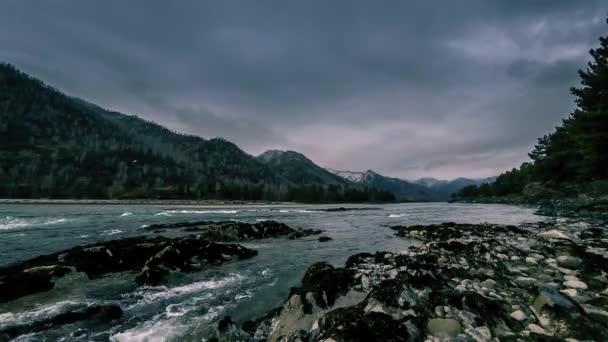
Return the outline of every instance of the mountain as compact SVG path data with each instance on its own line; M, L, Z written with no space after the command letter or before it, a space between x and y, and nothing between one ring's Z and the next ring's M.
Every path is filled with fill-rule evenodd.
M496 177L481 179L458 178L450 181L431 178L422 178L414 181L410 181L384 176L370 170L363 172L343 171L326 169L334 174L351 181L359 184L393 193L398 200L405 201L444 201L450 199L451 195L456 192L469 185L479 185L485 183L490 183L494 181Z
M371 170L363 172L342 171L330 169L327 170L343 178L368 187L393 193L398 201L424 201L437 200L432 193L426 187L404 180L383 176Z
M271 200L312 202L329 201L372 201L390 200L393 196L364 188L341 179L319 168L302 155L289 153L285 163L279 163L274 171L274 162L253 157L231 142L219 138L207 140L200 137L175 133L157 124L129 115L107 110L83 100L68 96L7 64L0 63L0 198L173 198L208 199ZM290 164L306 166L306 172L292 174ZM334 185L344 185L341 189L328 187Z
M301 153L291 151L269 150L258 156L257 159L264 163L274 170L278 175L292 183L311 185L332 185L347 186L354 185L350 181L336 175L317 165Z

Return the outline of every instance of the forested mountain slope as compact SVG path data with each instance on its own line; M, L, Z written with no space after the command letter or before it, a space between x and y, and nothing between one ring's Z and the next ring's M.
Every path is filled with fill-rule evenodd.
M10 65L0 63L0 198L165 198L214 199L326 201L347 201L344 190L351 190L347 183L338 195L327 187L335 183L319 181L314 188L285 178L269 166L243 151L232 143L222 139L205 140L199 137L175 133L157 124L132 116L106 110L82 100L70 97L36 79L30 77ZM375 191L353 187L360 201L380 200Z

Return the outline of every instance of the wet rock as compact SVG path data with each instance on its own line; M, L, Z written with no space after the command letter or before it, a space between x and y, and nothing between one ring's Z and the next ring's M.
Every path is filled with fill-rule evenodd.
M488 342L492 340L492 334L489 328L487 327L478 327L473 329L469 329L465 332L472 337L474 341L479 342Z
M524 321L527 317L525 313L521 310L518 310L511 313L510 316L511 317L518 321Z
M119 272L142 272L137 278L138 283L158 284L170 271L192 272L211 264L218 264L228 261L227 257L242 259L253 257L258 252L233 244L220 244L197 238L191 237L168 238L159 236L154 238L138 237L106 241L90 245L76 247L52 254L41 256L0 268L0 302L7 302L28 295L49 290L54 287L55 280L72 271L83 272L91 279Z
M207 221L185 222L166 224L156 224L145 227L146 230L153 231L171 229L180 229L186 232L199 232L202 238L213 241L220 241L224 242L235 241L256 240L260 239L286 237L291 238L298 238L322 233L322 230L302 229L294 229L283 223L272 220L267 220L254 223L241 222L237 221Z
M605 340L608 336L608 330L603 326L593 321L577 303L560 294L557 290L548 288L541 288L531 307L538 322L549 334L564 337L568 336L574 338L584 340Z
M462 330L459 322L453 319L443 319L435 318L428 321L426 328L429 335L440 337L456 337Z
M520 286L529 288L530 287L535 286L537 282L536 279L528 277L517 277L517 278L513 280Z
M340 308L330 312L319 321L319 326L322 332L315 340L321 341L325 340L346 341L394 342L403 341L409 341L410 336L416 334L416 329L409 328L413 331L408 330L408 326L394 319L390 316L386 314L377 312L365 313L361 309L359 305L354 307Z
M582 262L580 258L569 256L558 256L556 259L558 264L563 267L565 267L571 269L575 269L579 267L581 263Z
M306 295L310 293L315 302L314 304L318 306L322 308L326 308L334 304L336 299L340 296L346 294L355 283L354 273L350 270L342 268L335 268L329 264L324 262L320 262L313 265L307 270L303 278L301 287L292 289L290 296L296 294L300 295L303 302L303 310L306 314L312 312L312 307L313 303L310 302L310 297Z
M42 292L50 290L54 287L54 283L50 274L46 272L29 272L15 271L15 273L10 271L0 275L0 302L6 302L34 293Z
M481 286L486 288L489 289L493 289L496 283L497 282L492 279L488 279L480 283Z
M553 335L541 327L535 324L530 324L529 323L528 328L532 333L542 335L548 336L552 336Z
M568 280L564 282L563 285L569 288L576 289L580 289L585 290L589 287L585 283L579 280Z
M21 335L43 331L53 327L56 327L85 320L94 320L106 322L121 318L123 313L119 305L93 305L84 309L62 313L56 315L52 317L26 324L14 326L0 330L0 339L5 336L11 339Z
M551 230L540 233L539 236L541 237L548 240L554 239L561 240L571 240L571 238L561 231L557 230Z
M322 236L318 238L318 241L321 242L325 242L333 240L331 237L323 236Z

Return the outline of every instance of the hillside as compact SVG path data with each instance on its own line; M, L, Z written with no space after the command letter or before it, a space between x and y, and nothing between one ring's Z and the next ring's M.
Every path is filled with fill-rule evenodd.
M352 182L340 177L317 165L305 156L297 152L291 151L269 150L258 156L257 159L263 162L276 172L283 178L293 183L310 185L314 184L319 185L333 185L346 186L353 185Z
M320 201L361 201L389 199L378 194L347 183L317 169L310 175L287 178L283 168L276 171L269 165L244 152L231 142L219 138L208 140L194 136L176 133L154 123L132 116L106 110L80 99L70 97L6 64L0 64L0 183L0 198L163 198ZM347 188L337 193L327 185L343 185ZM344 190L355 191L356 197L346 199ZM310 188L310 183L324 188Z

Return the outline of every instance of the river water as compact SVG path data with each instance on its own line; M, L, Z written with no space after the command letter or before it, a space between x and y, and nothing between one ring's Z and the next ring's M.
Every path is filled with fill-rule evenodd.
M341 267L349 256L360 252L399 251L417 243L395 237L390 225L425 224L448 222L515 224L542 220L531 209L504 205L429 203L362 206L371 210L328 212L318 210L333 207L324 205L199 207L192 206L82 205L53 204L45 205L23 204L0 204L0 266L83 244L151 233L140 228L145 225L200 220L238 220L248 222L271 219L283 222L295 228L323 229L333 241L319 242L313 237L296 240L272 239L243 243L246 247L257 249L260 255L247 260L229 263L197 273L172 275L164 286L136 287L132 272L93 280L77 274L62 278L51 291L26 297L0 306L0 330L6 327L38 320L93 304L118 303L124 311L124 317L110 326L90 321L67 325L40 333L20 336L17 341L179 341L199 341L211 335L216 321L229 314L238 322L258 317L285 302L291 287L298 285L307 267L318 261L325 261Z

